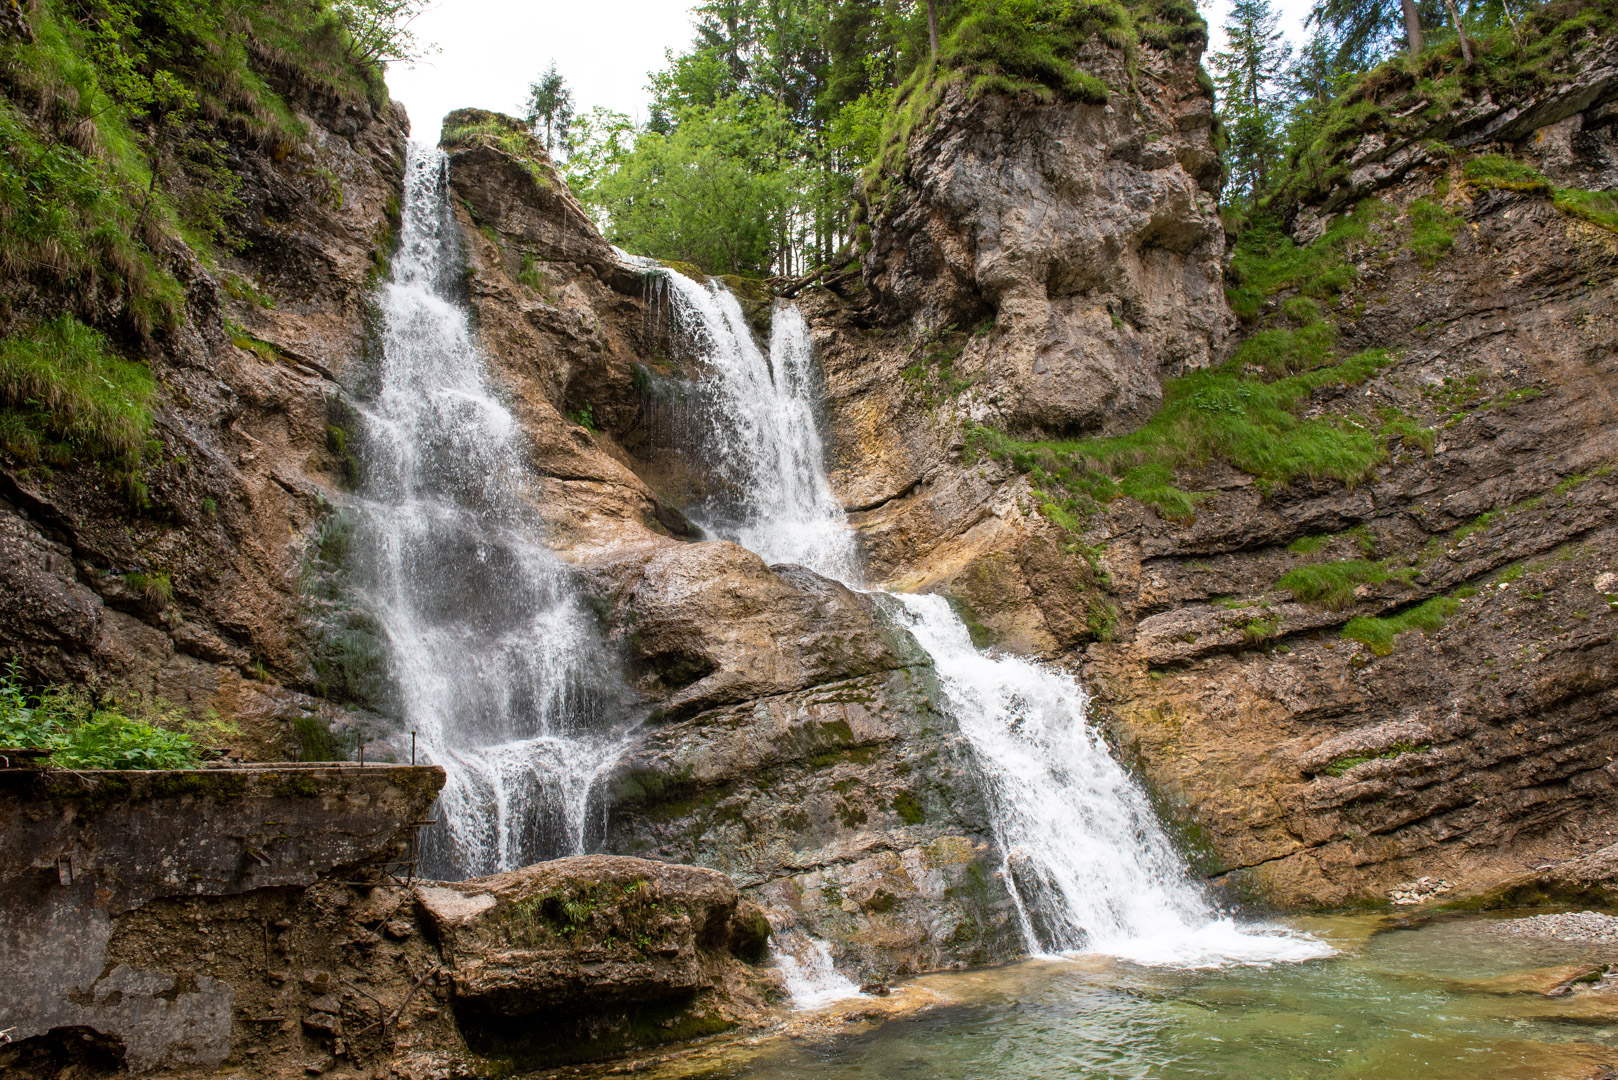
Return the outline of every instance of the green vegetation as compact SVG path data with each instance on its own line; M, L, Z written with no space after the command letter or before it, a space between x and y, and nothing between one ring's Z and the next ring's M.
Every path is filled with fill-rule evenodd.
M586 402L579 408L568 413L568 419L589 431L594 432L599 430L594 413L593 404Z
M136 572L123 575L124 583L131 589L137 592L147 603L161 610L173 601L173 588L170 575L166 572L146 573Z
M552 187L552 175L549 158L542 143L523 123L502 114L476 109L460 109L446 116L439 143L447 149L466 148L482 143L493 145L522 162L537 186L543 190ZM476 219L476 214L469 203L466 210ZM489 236L492 241L499 243L498 236Z
M1618 193L1606 191L1588 191L1580 189L1565 188L1556 190L1553 204L1564 213L1581 218L1610 231L1618 232Z
M284 156L304 133L292 109L271 86L270 78L295 81L330 99L384 101L380 54L363 43L410 44L396 23L417 5L388 0L271 0L245 6L230 0L39 0L12 10L26 32L0 34L0 379L0 450L22 463L102 462L138 504L145 498L139 468L149 439L156 384L147 366L128 360L178 323L184 293L173 269L191 249L206 264L241 245L238 179L231 168L230 145L259 144ZM241 278L226 277L225 291L256 304L269 302Z
M1385 656L1392 652L1396 635L1410 630L1419 629L1429 634L1440 630L1460 602L1450 596L1437 596L1388 618L1358 617L1350 620L1342 630L1343 637L1359 641L1369 646L1374 655Z
M301 762L327 762L348 760L349 755L343 742L319 716L311 714L301 714L293 720L294 734L299 748L297 760Z
M1567 215L1585 220L1611 231L1618 232L1618 194L1571 188L1556 188L1545 176L1528 164L1497 154L1486 154L1467 160L1461 169L1469 186L1482 190L1496 189L1551 196L1555 207Z
M797 275L813 267L845 263L862 234L866 204L879 200L884 187L902 167L909 135L928 121L949 88L1101 103L1130 87L1110 87L1074 61L1088 42L1099 39L1124 50L1132 78L1137 50L1143 43L1178 54L1205 44L1207 31L1190 0L937 0L940 32L936 55L928 42L927 5L908 0L807 0L787 6L765 0L708 0L694 9L697 32L693 45L652 76L653 102L649 122L638 131L626 116L597 108L568 119L568 180L615 242L638 254L697 263L709 272ZM541 77L537 101L550 108L551 125L573 103L558 81Z
M1425 266L1432 267L1449 251L1462 224L1461 218L1445 209L1439 201L1431 198L1414 200L1407 210L1411 233L1407 246L1421 259Z
M103 697L84 690L53 686L31 695L25 691L15 662L0 677L0 747L51 749L50 764L57 767L79 769L189 769L199 764L200 755L183 713L136 698Z
M1341 610L1353 605L1355 589L1361 585L1376 585L1393 579L1410 585L1416 570L1409 568L1389 569L1383 561L1353 559L1298 567L1289 571L1276 582L1276 587L1290 591L1296 600L1303 603L1318 603L1331 610Z
M1272 615L1250 619L1242 628L1242 634L1243 640L1250 644L1259 644L1272 639L1278 635L1281 625L1281 617Z
M1301 419L1297 412L1317 388L1358 385L1391 360L1386 352L1370 350L1330 365L1269 381L1240 373L1237 360L1169 381L1164 388L1164 405L1145 426L1127 435L1066 441L1021 441L983 427L973 429L968 439L973 446L1030 474L1047 516L1066 524L1058 515L1084 513L1085 503L1072 501L1078 495L1094 504L1128 495L1156 507L1166 517L1191 517L1196 497L1175 487L1175 471L1222 459L1273 487L1300 478L1331 478L1353 485L1387 457L1387 433L1380 427L1326 419Z
M1245 323L1258 321L1266 298L1294 289L1304 297L1329 301L1358 280L1353 258L1372 244L1388 226L1394 208L1376 200L1366 200L1335 219L1324 234L1309 245L1299 246L1272 221L1260 218L1242 233L1232 254L1227 297L1233 310Z
M952 324L919 341L912 351L913 360L900 372L905 382L917 390L929 408L959 394L972 385L972 380L957 374L955 366L966 346L968 336ZM977 329L971 336L980 336L993 327L992 321Z
M1436 158L1461 156L1443 140L1471 101L1518 101L1561 78L1576 53L1599 41L1611 28L1616 7L1602 0L1563 0L1522 8L1487 0L1411 4L1420 26L1410 35L1398 4L1385 0L1316 0L1310 14L1313 37L1289 57L1276 32L1276 6L1269 0L1243 0L1231 6L1224 32L1230 48L1209 58L1220 88L1220 117L1229 136L1227 202L1247 212L1282 214L1319 201L1346 178L1354 152L1369 135L1392 147L1421 139ZM1449 249L1443 234L1453 232L1435 205L1414 207L1414 251L1429 265ZM1465 166L1469 180L1530 191L1544 180L1513 174L1508 158Z
M23 462L46 460L56 465L84 459L111 462L127 471L139 465L153 421L149 408L157 386L147 367L118 358L103 335L65 313L52 320L18 330L0 342L0 448Z
M1466 161L1461 170L1469 186L1481 189L1499 189L1535 193L1550 193L1553 187L1544 176L1532 167L1508 157L1497 154L1485 154Z
M1430 744L1398 741L1377 752L1366 754L1351 754L1336 758L1323 767L1322 773L1334 776L1341 776L1354 767L1373 761L1393 759L1408 753L1416 753L1423 752L1430 748Z

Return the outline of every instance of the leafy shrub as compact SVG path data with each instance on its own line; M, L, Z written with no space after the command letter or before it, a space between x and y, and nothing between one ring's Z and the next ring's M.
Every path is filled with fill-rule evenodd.
M0 746L51 749L51 765L79 769L184 769L197 767L200 756L191 734L177 729L186 723L181 713L133 700L94 697L83 690L52 686L35 695L26 694L15 662L0 677Z

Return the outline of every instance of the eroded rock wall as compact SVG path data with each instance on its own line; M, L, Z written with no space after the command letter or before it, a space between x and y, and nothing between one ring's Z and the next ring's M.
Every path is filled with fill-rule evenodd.
M1611 762L1615 713L1613 467L1618 444L1613 407L1614 234L1536 194L1469 185L1460 157L1435 143L1519 157L1560 185L1609 187L1612 121L1606 45L1523 100L1479 100L1433 130L1361 139L1343 184L1295 218L1298 242L1309 242L1359 197L1377 196L1384 217L1348 254L1355 285L1333 300L1340 355L1385 348L1393 360L1362 385L1314 390L1301 415L1346 425L1398 414L1432 430L1431 447L1393 435L1385 463L1359 485L1304 478L1276 487L1215 461L1173 477L1195 500L1194 516L1172 518L1125 496L1080 521L1043 516L1029 476L969 438L976 424L1023 436L1137 429L1159 398L1107 399L1108 416L1065 428L1038 421L1042 390L1018 374L1020 311L993 325L919 332L966 312L985 318L990 297L1028 295L1026 274L1003 294L987 290L1011 251L1063 253L1094 226L1045 233L1046 223L1141 174L1139 153L1090 162L1087 144L1043 139L1043 132L1117 131L1130 112L1083 105L1027 128L1012 103L946 104L941 114L966 127L922 131L913 138L905 188L875 218L864 287L845 278L804 294L828 382L834 483L857 528L874 579L948 594L981 642L1060 659L1095 692L1094 714L1143 777L1199 870L1232 896L1295 907L1385 902L1398 885L1425 876L1454 882L1453 896L1489 896L1501 883L1610 843L1618 809ZM1210 194L1199 204L1170 201L1184 234L1206 236L1172 279L1131 277L1179 318L1199 313L1186 274L1206 287L1206 306L1223 310ZM1336 604L1301 599L1277 584L1293 568L1357 558L1398 572ZM1451 614L1378 650L1340 633L1352 617L1400 617L1430 599ZM1435 260L1412 249L1412 203L1458 216L1452 247ZM1202 335L1204 360L1225 360L1259 327L1274 327L1290 291L1267 298L1256 326ZM1195 171L1168 154L1139 192L1191 191ZM1065 150L1086 183L1044 189L1033 165ZM1135 275L1127 229L1094 257L1096 274ZM1155 381L1184 370L1168 364L1139 369ZM1078 393L1110 385L1073 370ZM1119 334L1146 332L1120 311ZM1130 221L1117 207L1092 221ZM977 195L950 202L957 184Z
M367 348L367 297L390 251L408 124L401 107L338 99L290 81L268 66L265 74L294 109L305 136L273 151L238 141L223 142L239 177L244 249L208 268L186 250L172 267L186 289L182 320L143 349L159 388L151 450L140 472L146 489L134 502L92 463L49 469L0 460L0 656L17 657L30 681L85 682L164 699L201 717L211 711L239 725L231 750L253 759L297 757L292 721L303 715L341 724L310 628L312 602L303 580L312 539L346 484L352 461L344 451L340 379L354 379Z

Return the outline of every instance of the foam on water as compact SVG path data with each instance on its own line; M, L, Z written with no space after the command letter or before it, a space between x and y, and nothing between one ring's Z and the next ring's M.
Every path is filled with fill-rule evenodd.
M813 1009L860 994L858 986L837 970L827 944L798 928L778 928L772 932L772 949L775 965L782 973L794 1006L799 1009Z

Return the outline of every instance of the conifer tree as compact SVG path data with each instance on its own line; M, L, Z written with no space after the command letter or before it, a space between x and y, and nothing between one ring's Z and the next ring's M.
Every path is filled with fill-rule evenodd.
M1281 106L1275 83L1286 70L1290 52L1278 27L1278 17L1269 0L1235 0L1224 28L1228 47L1210 56L1224 124L1229 138L1230 190L1234 201L1243 197L1253 204L1265 193L1272 166L1281 153Z
M1309 17L1310 24L1330 32L1338 44L1339 58L1366 65L1373 55L1380 53L1382 46L1397 37L1397 27L1402 20L1405 32L1404 42L1410 56L1415 56L1424 49L1425 39L1418 0L1328 0L1316 0Z
M566 85L553 60L537 82L530 84L525 119L543 143L547 152L554 157L559 151L566 153L570 146L570 131L575 114L572 92Z

